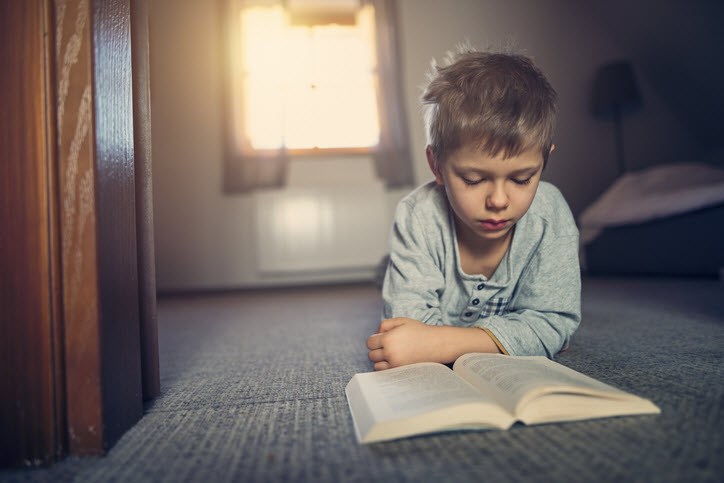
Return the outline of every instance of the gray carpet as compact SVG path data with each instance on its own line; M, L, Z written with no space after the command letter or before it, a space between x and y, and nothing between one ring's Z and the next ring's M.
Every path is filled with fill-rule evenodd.
M50 469L0 471L0 481L166 481L170 482L197 481L541 481L724 481L724 396L724 286L717 281L585 279L584 284L584 318L569 351L559 357L560 362L609 383L651 399L661 407L663 414L530 427L517 426L508 431L455 432L366 446L356 445L343 387L354 373L370 370L363 341L376 327L380 304L378 290L370 286L273 290L161 299L159 307L162 396L147 406L145 416L104 458L68 459Z

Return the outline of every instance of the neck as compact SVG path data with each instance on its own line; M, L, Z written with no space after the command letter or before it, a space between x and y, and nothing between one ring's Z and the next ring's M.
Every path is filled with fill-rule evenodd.
M468 252L483 255L506 251L512 239L515 227L508 231L503 237L494 239L485 239L481 238L471 231L463 223L456 220L456 232L458 239L458 244L463 245Z
M462 223L458 223L456 229L461 268L466 274L482 274L489 278L494 274L510 245L513 235L513 228L502 238L490 240L482 239L461 227Z

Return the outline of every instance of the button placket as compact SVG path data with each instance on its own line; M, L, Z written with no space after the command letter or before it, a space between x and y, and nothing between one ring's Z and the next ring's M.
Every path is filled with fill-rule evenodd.
M468 305L463 314L464 315L469 313L477 319L490 315L486 313L486 304L495 297L499 297L504 290L501 290L501 287L495 285L491 286L482 280L478 280L473 287L473 291L468 302Z
M482 309L480 294L472 293L472 299L468 301L468 305L462 315L465 320L471 321L479 318L480 312L481 307ZM473 292L478 291L478 292L482 291L485 287L484 281L479 281L473 288Z

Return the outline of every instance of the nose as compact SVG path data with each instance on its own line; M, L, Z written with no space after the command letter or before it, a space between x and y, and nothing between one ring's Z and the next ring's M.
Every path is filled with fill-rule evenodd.
M502 183L493 183L489 192L487 193L485 202L486 208L492 211L501 211L507 208L509 204L509 198Z

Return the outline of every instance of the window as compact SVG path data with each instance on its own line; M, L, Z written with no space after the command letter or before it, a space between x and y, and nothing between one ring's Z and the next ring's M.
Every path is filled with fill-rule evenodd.
M409 185L412 181L412 167L407 148L407 128L401 105L402 96L399 82L396 37L392 24L394 17L393 0L232 0L227 0L228 7L225 42L228 54L226 104L227 147L224 177L226 191L236 192L265 187L283 185L289 157L312 154L316 155L365 154L373 157L379 174L390 185Z
M314 23L305 15L306 23L296 21L291 12L279 5L270 7L249 7L241 10L241 40L243 128L250 147L256 150L285 148L293 151L320 149L369 148L379 143L379 126L376 89L377 85L376 63L374 52L374 21L373 6L366 5L349 15L350 24L344 25L348 20L347 15L339 14L326 18L329 23Z

